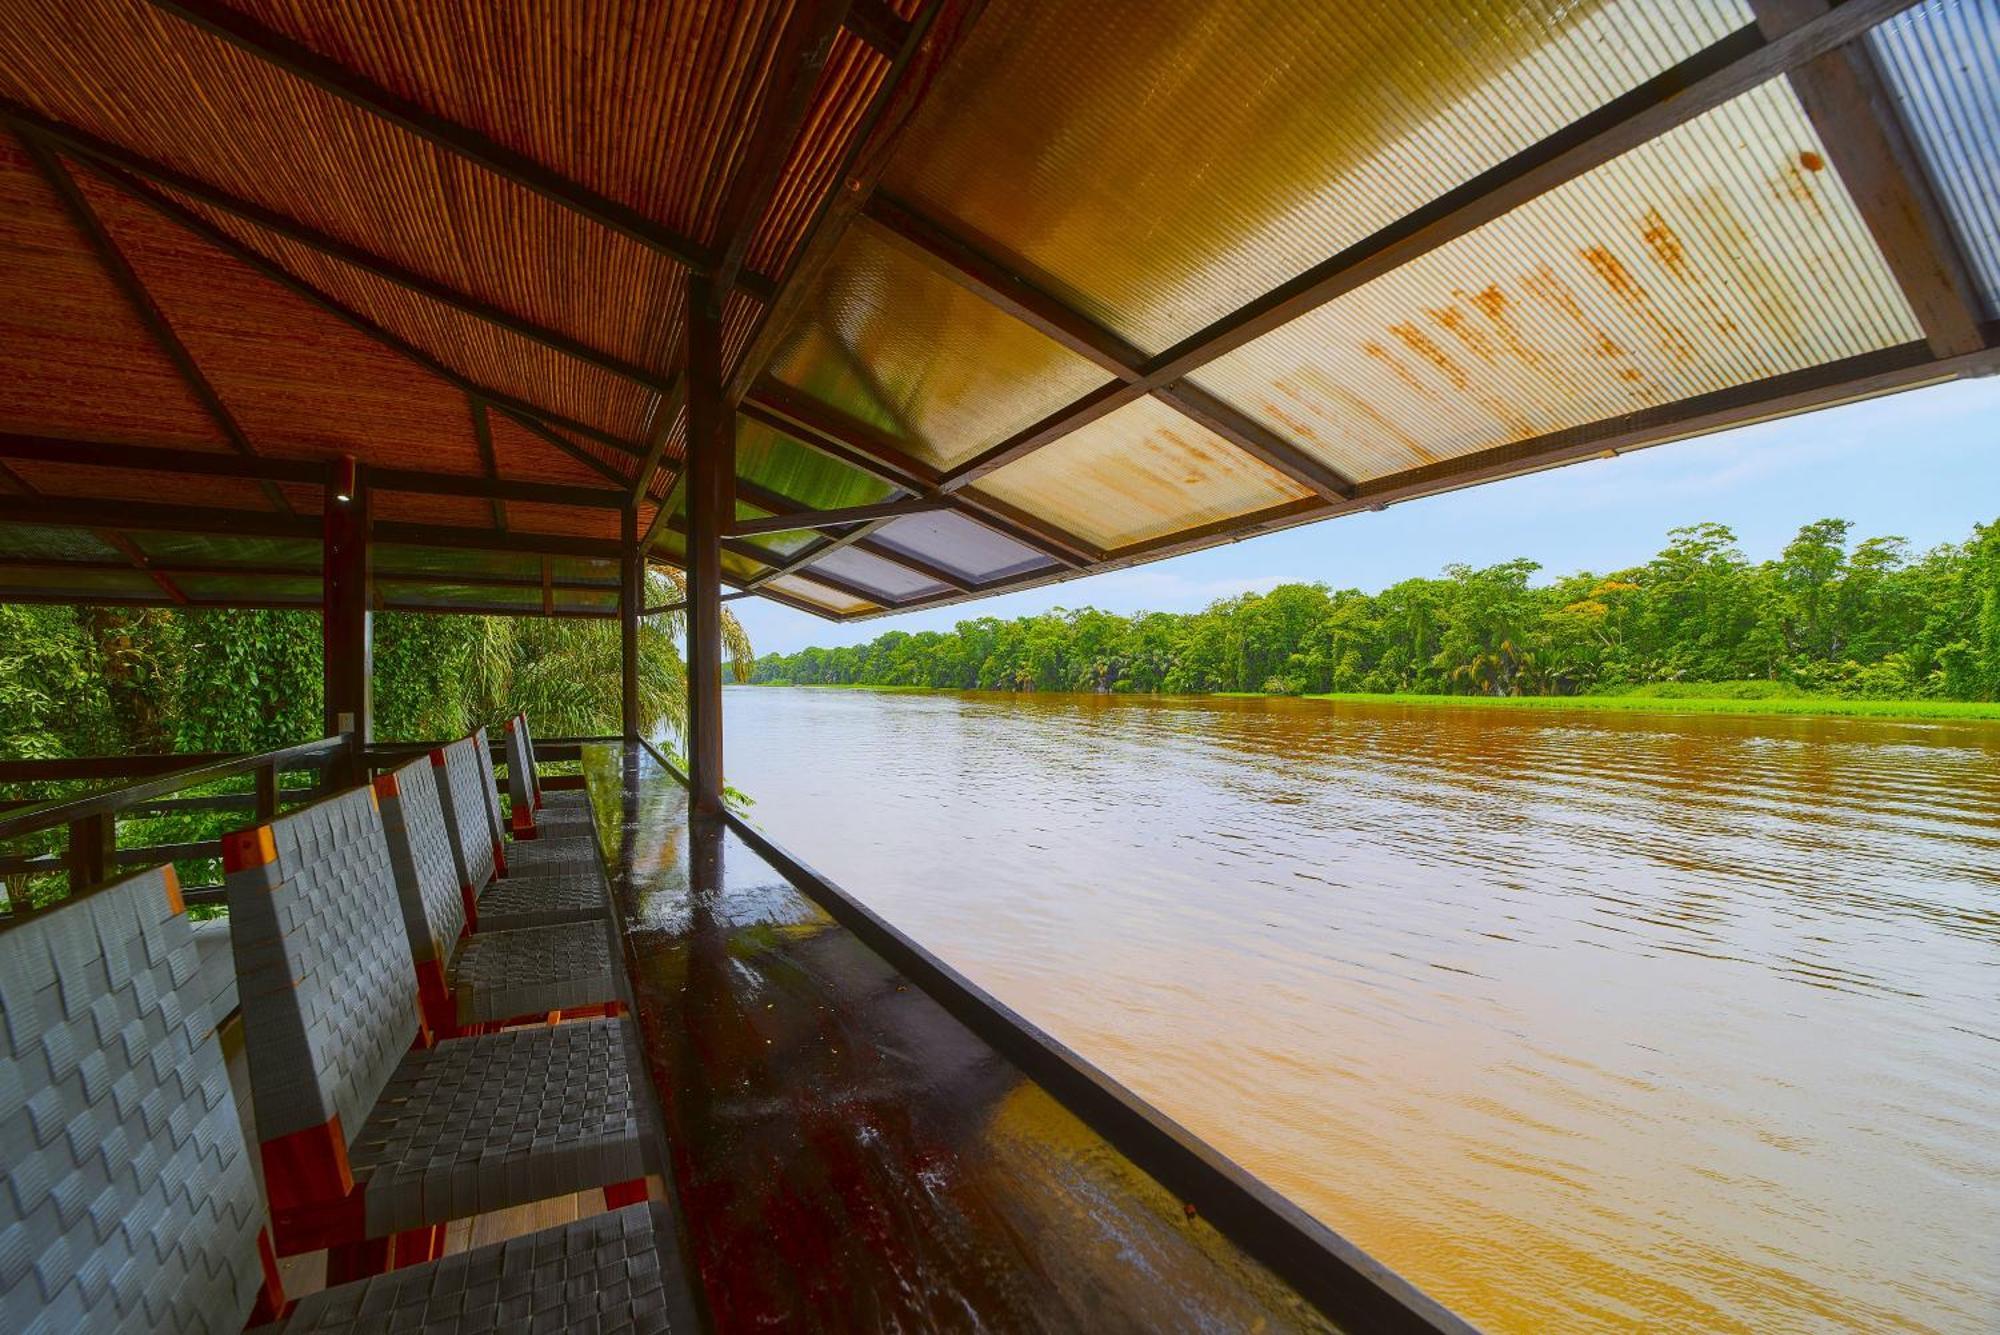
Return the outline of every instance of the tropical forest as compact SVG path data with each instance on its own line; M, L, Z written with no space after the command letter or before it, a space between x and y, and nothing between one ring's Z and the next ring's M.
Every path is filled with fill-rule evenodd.
M1642 566L1542 580L1538 564L1522 558L1484 567L1449 565L1439 577L1407 579L1373 594L1323 583L1292 583L1219 601L1200 612L1123 615L1087 608L1007 620L985 617L960 622L951 632L888 632L863 645L764 655L751 678L762 684L897 686L996 691L1337 693L1561 698L1623 692L1833 696L1856 699L1990 701L2000 698L2000 522L1977 526L1967 540L1916 553L1895 536L1857 537L1849 521L1823 518L1803 526L1775 558L1753 563L1728 527L1707 521L1671 530L1661 551Z

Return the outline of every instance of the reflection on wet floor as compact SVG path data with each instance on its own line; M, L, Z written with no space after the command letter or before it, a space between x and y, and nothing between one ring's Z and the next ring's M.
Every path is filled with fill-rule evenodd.
M665 1103L675 1181L711 1309L720 1328L1115 1330L1323 1328L1299 1298L1147 1177L770 869L750 848L708 824L691 837L679 787L659 771L626 791L615 875L640 1019Z
M994 993L1453 1308L1491 1330L1657 1325L1719 1329L1991 1329L2000 1317L2000 926L2000 725L1486 710L1270 700L891 695L745 688L727 693L729 773L767 829Z

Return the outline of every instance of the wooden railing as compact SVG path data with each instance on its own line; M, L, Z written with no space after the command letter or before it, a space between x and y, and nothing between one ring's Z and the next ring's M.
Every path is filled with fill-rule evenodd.
M0 852L0 876L12 877L67 872L70 894L113 879L122 868L221 856L221 840L119 847L119 820L175 812L241 810L248 819L270 819L286 806L311 800L325 790L325 772L332 770L335 783L359 773L355 749L348 737L329 737L295 746L255 754L197 753L0 761L0 784L74 783L105 779L132 779L129 783L51 800L10 799L0 804L0 847L55 829L66 829L66 840L60 852L23 855ZM245 777L252 781L249 792L174 796L187 790ZM188 903L221 903L222 886L205 884L185 887L184 896ZM283 787L280 776L302 772L315 774L311 787ZM28 911L30 905L9 895L8 912Z
M221 839L120 847L118 821L163 814L216 811L243 812L244 824L271 819L286 808L315 800L334 787L363 781L368 774L393 768L446 743L439 742L355 744L344 735L263 753L187 753L0 761L0 785L59 784L125 779L132 782L56 799L0 799L0 879L67 873L71 894L114 878L123 869L169 862L221 858ZM618 741L614 736L537 740L538 763L577 762L585 744ZM66 826L67 838L60 852L20 854L7 851L8 844ZM183 897L189 904L220 904L226 897L220 883L184 886ZM189 790L247 776L252 780L250 791L176 796ZM581 788L580 775L545 775L544 788ZM0 915L32 910L25 897L12 894L0 906ZM302 772L315 775L311 786L284 787L280 776ZM506 767L504 737L489 739L497 770Z

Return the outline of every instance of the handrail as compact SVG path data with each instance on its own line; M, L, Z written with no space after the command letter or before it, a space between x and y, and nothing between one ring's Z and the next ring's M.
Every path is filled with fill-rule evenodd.
M994 1048L1099 1135L1345 1329L1475 1334L1472 1326L973 982L727 807L722 819L742 841L868 947ZM665 771L685 787L687 776L649 742L640 744Z
M161 798L185 788L265 770L318 769L341 759L350 749L350 740L344 736L334 736L273 751L216 759L204 752L193 765L173 769L140 782L70 798L52 800L0 817L0 840L10 839L79 820L115 814L152 799ZM56 762L13 762L25 765L60 764ZM156 759L152 757L132 757L135 761Z

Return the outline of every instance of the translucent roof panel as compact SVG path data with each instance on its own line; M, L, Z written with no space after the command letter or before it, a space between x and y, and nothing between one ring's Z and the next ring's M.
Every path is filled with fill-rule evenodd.
M845 615L879 610L874 604L799 576L785 576L772 581L766 586L772 590L814 605L836 615Z
M173 532L133 532L127 536L155 563L223 564L265 567L297 567L316 571L321 564L323 549L321 542L311 540L231 535L225 538Z
M756 546L787 557L796 555L815 543L821 535L814 529L800 529L756 534L753 540ZM765 518L773 513L738 499L735 509L736 517L740 520Z
M980 484L985 493L1049 520L1103 548L1114 549L1302 498L1312 493L1157 400L1147 396L985 477Z
M51 526L0 524L0 556L21 556L39 560L80 560L113 561L124 559L121 552L103 539L85 529Z
M1911 341L1920 336L1915 320L1787 83L1767 84L1244 347L1195 373L1194 379L1351 478L1367 479Z
M880 502L894 494L895 489L878 479L809 448L760 423L739 417L737 427L736 460L738 477L811 509L835 509ZM675 487L676 513L685 513L685 489Z
M68 597L87 604L92 597L167 601L167 595L152 579L135 569L116 570L93 567L66 568L58 562L31 568L0 566L0 601L31 595Z
M1145 5L1048 5L1029 0L994 0L905 138L883 181L887 191L1016 259L1064 300L1148 351L1160 351L1752 21L1739 0L1510 0L1356 0L1334 5L1288 0L1157 0Z
M908 454L940 468L950 468L1105 382L1105 372L883 242L865 227L850 228L770 369L775 377L848 416L883 431Z
M875 594L879 602L890 603L951 592L949 587L888 560L848 546L836 550L805 567L807 574L825 574Z
M873 533L872 542L941 567L969 580L980 582L1002 579L1052 567L1055 563L1042 553L957 512L939 511L897 518Z
M176 574L171 577L176 585L194 600L278 602L314 607L320 606L324 586L317 576L279 576L244 574L218 575Z
M1987 316L2000 315L2000 0L1932 0L1875 28L1869 39L1947 208L1977 277Z

